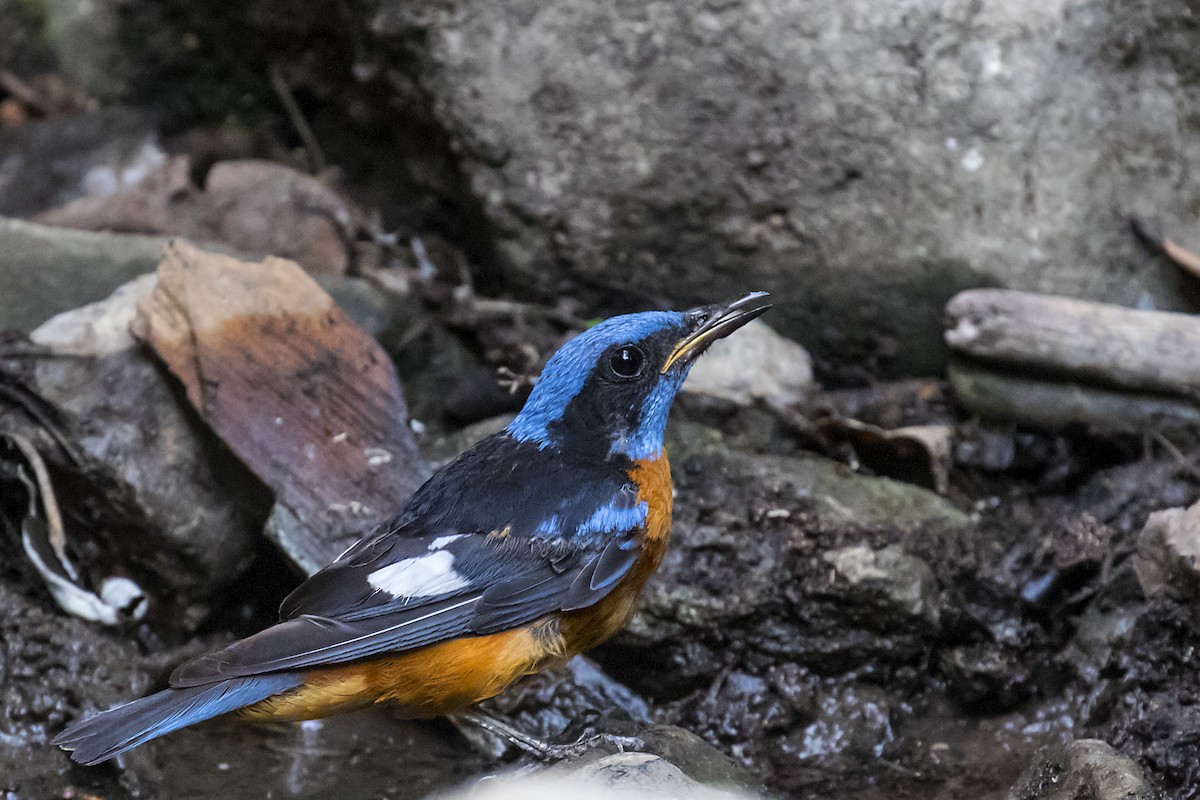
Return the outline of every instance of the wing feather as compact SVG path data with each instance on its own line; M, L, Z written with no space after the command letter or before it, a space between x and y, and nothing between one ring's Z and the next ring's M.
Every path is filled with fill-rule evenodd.
M625 530L646 511L620 467L594 476L580 475L580 466L544 465L536 461L549 457L544 451L510 452L520 444L501 437L460 458L418 491L403 513L348 550L339 559L307 580L282 603L280 624L180 666L170 679L173 687L193 687L231 678L339 664L384 653L404 651L468 635L484 635L529 623L554 612L587 607L603 598L631 570L641 551L641 530ZM548 482L540 510L534 508L535 484ZM474 486L478 491L466 496L459 490Z

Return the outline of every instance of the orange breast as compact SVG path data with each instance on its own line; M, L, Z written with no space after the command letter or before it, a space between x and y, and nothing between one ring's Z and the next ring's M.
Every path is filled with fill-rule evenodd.
M608 595L594 606L560 615L560 626L565 642L565 648L569 655L588 650L611 637L622 627L633 612L644 585L660 564L668 542L671 523L673 488L668 460L665 452L658 459L637 461L628 474L638 487L638 499L647 503L648 511L644 544L641 556L625 579Z

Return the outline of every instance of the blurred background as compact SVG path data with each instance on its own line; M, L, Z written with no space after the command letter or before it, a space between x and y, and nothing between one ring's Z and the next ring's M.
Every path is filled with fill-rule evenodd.
M416 797L501 768L446 727L410 726L381 717L270 733L188 732L117 767L79 770L44 744L69 719L158 685L178 660L266 624L277 601L326 550L318 531L363 532L359 510L304 513L323 477L245 450L182 365L193 357L166 352L143 307L170 238L248 263L282 256L301 268L240 292L288 318L328 296L368 337L352 346L392 363L377 388L397 428L380 433L396 505L426 474L517 411L548 355L570 335L613 313L715 302L766 289L777 305L750 336L703 361L676 413L677 547L633 628L575 671L533 683L507 710L548 735L621 707L620 722L671 726L658 753L694 780L798 797L1055 797L1069 785L1098 797L1197 797L1200 756L1194 555L1200 553L1198 440L1200 240L1200 14L1194 0L723 0L646 2L399 0L0 0L0 430L10 437L0 454L0 593L12 617L0 626L0 791L7 797L262 796L265 774L275 797L342 796L353 752L365 797ZM108 610L82 620L28 553L45 539L54 572ZM262 312L178 290L192 320ZM313 397L360 376L363 359L343 362ZM254 350L271 332L257 328L223 352ZM302 395L312 374L294 370L281 379ZM263 343L259 382L280 380ZM1036 778L1053 771L1073 776L1055 790ZM324 475L368 468L328 461Z

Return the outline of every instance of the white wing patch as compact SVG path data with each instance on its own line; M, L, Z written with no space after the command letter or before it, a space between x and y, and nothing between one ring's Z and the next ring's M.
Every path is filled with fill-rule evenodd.
M427 549L433 551L442 549L451 543L463 537L466 534L451 534L437 537L431 542Z
M467 588L471 585L454 568L454 554L445 550L436 550L428 555L404 559L376 570L369 574L368 581L374 588L387 592L395 597L424 598Z

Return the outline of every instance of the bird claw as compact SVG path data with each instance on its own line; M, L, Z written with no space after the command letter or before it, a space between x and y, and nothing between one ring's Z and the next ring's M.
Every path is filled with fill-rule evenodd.
M645 742L640 737L632 736L623 736L610 733L600 733L596 734L586 734L576 741L569 744L547 744L545 748L539 755L546 760L558 760L581 755L592 748L603 745L611 745L616 747L618 752L639 751L645 747Z

